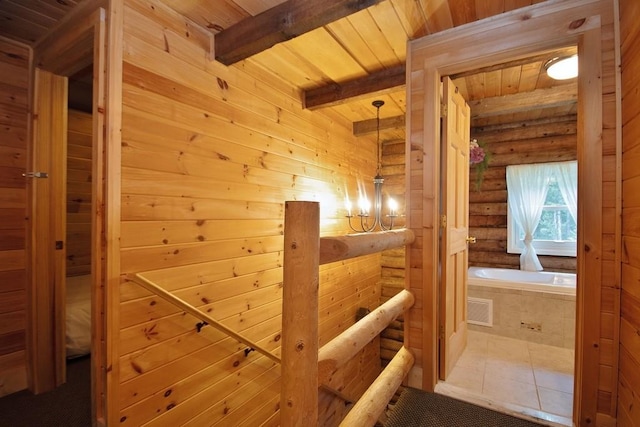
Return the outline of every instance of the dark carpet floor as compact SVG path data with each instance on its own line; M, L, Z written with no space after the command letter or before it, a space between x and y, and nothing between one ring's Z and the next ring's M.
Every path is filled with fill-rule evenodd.
M25 390L0 398L0 427L91 427L90 376L90 356L67 361L67 382L55 390L35 396L30 392ZM517 418L434 393L429 393L410 388L404 388L393 408L389 411L384 427L539 427L539 424Z
M539 427L539 424L507 415L441 395L434 393L430 393L405 387L393 408L387 413L388 417L383 427L525 427Z
M0 398L0 427L91 427L90 356L69 360L67 364L67 382L55 390L38 395L34 395L27 390L22 391Z

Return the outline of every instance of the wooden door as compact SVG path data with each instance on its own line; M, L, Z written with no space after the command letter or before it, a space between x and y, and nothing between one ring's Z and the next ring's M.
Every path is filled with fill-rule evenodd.
M442 126L442 196L440 276L440 326L439 377L445 380L466 346L467 334L467 276L468 254L467 246L468 228L469 155L470 135L470 108L449 77L443 77L443 98L444 102Z
M66 146L67 124L67 78L39 69L35 69L34 143L29 181L31 200L32 223L31 230L31 271L33 284L29 314L29 338L30 354L38 356L31 357L33 389L36 394L50 390L65 382L66 371L65 354L65 324L64 317L66 258L65 254L66 218Z

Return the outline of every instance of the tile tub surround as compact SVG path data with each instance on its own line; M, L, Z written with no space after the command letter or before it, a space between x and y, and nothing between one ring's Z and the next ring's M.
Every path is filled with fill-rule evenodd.
M493 300L493 326L489 327L469 324L469 330L483 332L553 346L573 349L575 345L575 310L576 300L575 296L525 290L496 288L469 284L468 289L468 296Z
M508 413L527 415L542 420L550 421L549 425L571 425L573 400L574 356L573 350L504 337L475 331L469 331L467 346L446 381L438 384L435 391L485 406L500 409Z

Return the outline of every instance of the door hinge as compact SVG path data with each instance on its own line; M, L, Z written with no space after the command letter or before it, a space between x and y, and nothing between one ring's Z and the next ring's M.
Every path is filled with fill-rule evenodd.
M48 173L44 172L25 172L27 173L23 173L22 176L29 178L48 178Z
M444 104L441 104L440 116L443 117L447 117L448 113L448 105L443 103Z
M440 227L442 228L446 228L447 226L447 219L446 215L441 215L440 220Z
M442 341L445 337L445 333L444 326L442 325L440 325L439 330L439 337Z

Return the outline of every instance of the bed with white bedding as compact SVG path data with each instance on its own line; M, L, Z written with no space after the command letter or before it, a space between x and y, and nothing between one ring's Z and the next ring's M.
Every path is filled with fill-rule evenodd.
M90 353L91 337L91 275L67 277L66 284L66 354L67 358L71 358L81 356Z

